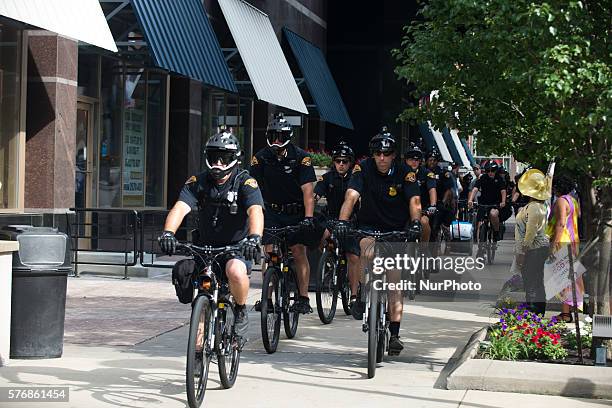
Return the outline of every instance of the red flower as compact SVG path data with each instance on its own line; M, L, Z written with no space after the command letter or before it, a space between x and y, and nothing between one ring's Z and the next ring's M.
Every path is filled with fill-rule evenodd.
M542 345L540 343L536 343L537 348L542 348Z
M553 345L557 345L558 344L558 340L554 339L552 342Z

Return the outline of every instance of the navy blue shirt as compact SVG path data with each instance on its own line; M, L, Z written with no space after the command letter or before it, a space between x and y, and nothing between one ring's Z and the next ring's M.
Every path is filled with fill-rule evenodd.
M394 164L387 175L380 174L377 169L374 158L368 158L355 165L348 188L357 191L361 197L361 205L357 217L358 224L362 227L368 227L386 231L403 230L410 219L410 201L412 197L419 196L420 192L416 172L404 164Z
M223 184L219 185L205 172L197 176L193 176L188 180L180 193L179 200L199 211L199 220L200 244L218 246L229 245L239 242L248 235L248 218L247 209L254 205L264 205L260 189L256 180L246 171L235 169L231 177ZM237 214L230 214L231 196L230 191L237 191L236 202L238 206Z
M250 172L257 181L261 187L263 197L266 203L282 204L297 203L303 203L303 194L301 186L308 183L316 181L315 171L312 165L311 159L308 153L289 142L286 148L286 155L279 160L275 151L268 147L261 150L252 158Z
M326 197L328 215L333 218L338 218L342 206L344 202L345 194L348 188L351 177L351 171L347 172L343 177L334 169L324 174L322 180L315 185L314 192L317 196Z

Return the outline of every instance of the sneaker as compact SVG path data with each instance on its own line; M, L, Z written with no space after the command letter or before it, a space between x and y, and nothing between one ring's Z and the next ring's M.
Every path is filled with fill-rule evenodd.
M257 300L254 305L254 310L260 312L261 312L261 301L259 300ZM272 301L272 299L268 299L267 304L268 302L268 306L267 311L270 312L274 307Z
M399 337L400 336L395 335L391 335L390 340L389 338L388 355L391 356L396 356L400 354L404 347L402 342Z
M363 314L365 311L365 304L361 299L355 298L356 299L352 299L351 306L350 311L351 309L351 314L355 320L362 320L363 318Z
M297 301L296 300L292 307L292 311L302 314L308 314L313 312L313 309L310 307L309 302L309 298L300 296Z
M244 306L237 309L234 324L234 331L237 337L245 337L248 331L248 327L249 323L248 314Z

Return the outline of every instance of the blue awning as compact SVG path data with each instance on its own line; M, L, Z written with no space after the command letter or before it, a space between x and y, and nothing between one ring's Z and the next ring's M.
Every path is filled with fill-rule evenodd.
M471 152L469 147L464 139L461 139L461 142L465 150L465 152L472 166L473 166L477 163L476 162Z
M206 84L232 92L238 92L225 60L219 44L200 0L176 0L170 1L148 0L130 0L156 65L164 69L201 81Z
M282 29L295 56L309 91L316 105L321 119L328 122L353 130L353 125L336 84L333 78L323 53L318 47L286 28Z
M419 124L419 130L425 144L425 147L427 151L431 151L435 146L437 149L437 145L432 133L427 123L423 123Z
M442 133L444 140L454 162L460 165L464 164L463 163L461 159L461 157L456 147L451 134L448 128L444 128L442 132Z

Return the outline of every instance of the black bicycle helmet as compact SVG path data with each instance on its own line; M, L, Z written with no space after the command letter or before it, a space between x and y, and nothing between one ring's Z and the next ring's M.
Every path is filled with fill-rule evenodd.
M411 143L408 149L405 154L405 159L423 160L423 153L419 146L413 143Z
M280 149L285 147L290 141L293 134L292 127L289 123L284 117L284 113L278 113L268 124L266 134L267 142L268 146L274 149Z
M205 147L206 163L207 168L211 176L215 179L221 179L230 173L238 164L241 153L238 139L228 130L222 128L219 133L212 136L207 142Z
M372 138L369 143L369 149L372 154L375 152L394 152L396 143L395 139L389 131L386 125L381 128L381 131Z
M440 161L442 158L442 156L438 149L434 147L432 150L428 151L427 156L426 154L426 159L433 158L437 161Z
M342 141L338 143L338 145L332 150L331 155L333 160L334 159L341 157L345 157L349 159L350 161L354 161L354 151L346 142Z
M499 167L498 163L496 161L492 160L488 160L485 164L484 168L486 172L492 172L490 171L497 172L499 168Z

